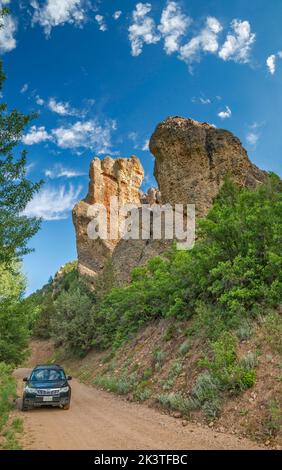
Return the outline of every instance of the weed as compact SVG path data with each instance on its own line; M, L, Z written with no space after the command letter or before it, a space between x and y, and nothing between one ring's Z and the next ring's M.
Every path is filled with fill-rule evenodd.
M161 394L156 397L157 400L164 408L172 410L179 411L184 414L188 414L191 410L192 408L190 399L183 396L182 394L178 393L171 393L169 394Z
M281 314L280 316L278 312L272 312L266 317L264 325L264 328L267 335L267 339L273 351L278 351L276 352L282 353L282 319Z
M252 327L250 323L246 322L245 322L236 329L235 332L236 335L240 342L241 341L245 341L249 339L252 335Z
M191 346L191 344L189 340L185 340L180 346L178 350L178 351L180 355L185 356L186 354L189 350Z
M277 434L282 428L282 416L281 403L278 402L278 400L271 400L268 405L268 415L265 424L265 428L267 433L272 436Z

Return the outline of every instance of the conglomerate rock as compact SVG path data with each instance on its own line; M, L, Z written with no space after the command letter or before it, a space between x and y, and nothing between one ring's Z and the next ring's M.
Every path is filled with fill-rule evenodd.
M162 203L179 204L196 204L196 214L201 217L206 215L226 176L230 176L238 185L253 188L264 180L266 173L259 169L251 163L246 152L239 139L227 130L219 129L212 125L181 117L170 117L159 123L151 138L149 147L155 158L155 165L154 172L162 197Z

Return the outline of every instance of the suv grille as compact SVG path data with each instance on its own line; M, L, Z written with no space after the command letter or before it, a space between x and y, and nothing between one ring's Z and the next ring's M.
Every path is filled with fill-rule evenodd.
M59 395L60 391L60 389L58 388L56 389L37 389L36 395L37 394L39 396L54 396Z

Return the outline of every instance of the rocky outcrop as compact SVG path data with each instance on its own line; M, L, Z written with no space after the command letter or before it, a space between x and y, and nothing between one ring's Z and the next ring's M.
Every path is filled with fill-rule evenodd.
M113 239L109 238L106 240L98 239L94 240L89 238L87 228L93 216L89 215L89 208L95 204L102 204L106 207L109 218L110 204L111 197L117 197L119 206L129 203L140 205L140 188L144 175L144 171L138 158L134 156L128 158L123 158L113 159L107 156L103 161L96 157L91 161L89 175L90 180L88 193L85 199L77 203L73 210L73 220L76 232L76 239L78 258L78 266L81 273L92 276L96 276L103 268L107 260L111 255L115 247L119 242L119 238Z
M94 216L88 212L96 204L103 204L106 208L108 219L110 215L110 200L114 195L117 199L119 208L128 203L137 204L140 222L141 204L146 204L151 208L159 204L196 204L196 214L201 217L206 215L226 176L231 176L238 185L254 188L265 179L266 174L251 163L238 138L226 130L218 129L211 125L179 117L172 117L165 120L158 125L150 141L150 149L155 157L155 175L160 188L151 188L145 193L140 192L140 188L144 175L144 171L137 157L113 159L107 156L103 161L96 157L91 162L89 175L90 179L88 193L85 199L76 204L73 210L73 219L76 231L78 259L78 267L81 273L95 278L106 266L105 273L109 267L114 274L115 283L119 285L129 281L131 270L136 266L142 265L149 259L166 251L171 244L171 240L152 240L152 224L145 228L141 226L148 236L139 239L129 240L118 237L105 240L100 238L94 240L88 237L87 228ZM118 221L119 227L129 215L118 213ZM162 224L162 216L157 216Z
M211 125L182 117L170 117L160 123L151 137L149 147L155 158L154 174L157 180L162 197L162 203L196 204L196 214L201 217L206 215L226 176L230 175L235 182L241 186L252 188L264 180L266 173L259 169L251 163L246 152L239 139L227 130L218 129Z

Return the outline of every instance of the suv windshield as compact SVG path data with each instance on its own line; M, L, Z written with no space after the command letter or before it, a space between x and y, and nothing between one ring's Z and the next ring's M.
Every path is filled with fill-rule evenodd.
M30 379L32 381L36 381L40 382L45 381L52 381L65 380L66 378L63 370L57 369L45 369L41 368L43 369L37 369L32 372Z

